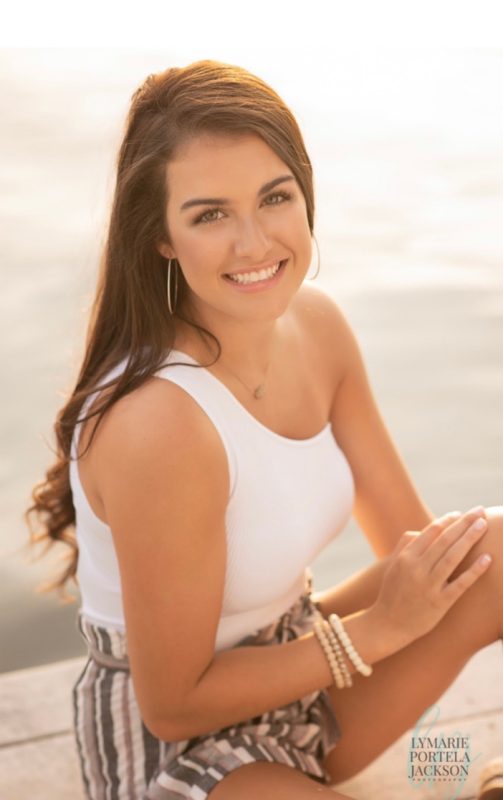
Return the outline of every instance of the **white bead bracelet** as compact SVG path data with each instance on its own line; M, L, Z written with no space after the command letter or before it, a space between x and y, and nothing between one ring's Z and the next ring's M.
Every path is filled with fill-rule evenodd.
M349 658L352 662L357 670L361 674L367 677L371 675L373 671L372 667L364 662L353 646L340 618L335 613L331 613L328 618L328 620L334 632L339 638Z
M322 620L319 619L314 622L313 629L322 647L330 667L336 685L339 689L345 687L345 681L335 655L324 629Z
M339 665L344 677L346 687L352 687L353 683L350 671L345 661L343 651L337 637L328 621L324 618L323 622L326 634L332 647L336 654Z

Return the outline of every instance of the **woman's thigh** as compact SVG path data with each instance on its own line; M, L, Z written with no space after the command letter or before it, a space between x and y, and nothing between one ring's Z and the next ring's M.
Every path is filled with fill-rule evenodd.
M339 793L310 778L299 770L282 764L256 762L235 769L223 778L207 796L212 800L256 800L318 800L353 800L347 795Z
M328 689L343 736L327 757L324 764L336 783L350 778L370 763L403 734L414 726L424 712L442 696L475 652L503 636L503 515L501 506L486 510L489 523L488 532L471 550L453 574L454 578L463 571L483 552L490 552L494 560L488 570L464 593L433 630L391 656L374 664L372 676L365 678L357 673L353 675L353 687L342 690L332 687ZM368 585L361 590L367 597ZM375 582L375 569L370 579ZM354 610L363 607L357 602Z

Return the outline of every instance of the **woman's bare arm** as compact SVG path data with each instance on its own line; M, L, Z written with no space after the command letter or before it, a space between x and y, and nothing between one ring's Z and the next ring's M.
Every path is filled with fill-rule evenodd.
M225 517L230 487L226 454L216 429L195 400L177 385L156 379L115 404L102 431L98 454L99 488L116 546L121 576L129 656L134 687L142 718L154 735L166 740L180 740L215 730L279 707L333 683L331 673L315 634L310 632L293 641L276 645L239 647L215 654L215 641L222 608L226 561ZM482 533L470 527L472 514L451 524L446 520L428 528L392 555L374 606L343 617L348 633L364 660L371 664L395 652L432 628L451 605L481 575L484 568L477 562L452 583L445 580Z
M136 391L112 408L98 438L99 490L113 534L120 569L130 664L134 687L143 720L153 734L165 740L178 740L209 732L281 706L333 683L327 660L314 632L284 644L236 648L215 654L215 640L222 607L226 557L225 514L228 500L229 480L226 458L221 440L206 414L188 394L173 383L156 378L153 383ZM386 634L386 624L372 609L346 617L346 628L365 661L372 664L404 645L396 635Z
M349 462L355 482L355 500L353 514L361 529L378 558L389 555L405 530L422 530L435 516L423 501L389 431L377 404L370 382L359 343L345 315L331 296L317 286L303 286L298 305L304 304L303 313L310 330L316 329L319 337L320 347L324 347L328 374L334 374L333 400L330 418L335 437Z
M311 632L286 643L263 646L248 646L236 647L217 654L192 691L187 695L178 723L175 727L175 738L187 738L237 723L294 701L314 691L330 686L334 681L325 655L315 634ZM342 622L355 647L365 662L372 664L392 654L406 644L405 640L386 632L386 622L375 609L367 609L344 617ZM354 673L356 667L343 655L349 672ZM169 724L164 728L161 723L159 734L172 733Z

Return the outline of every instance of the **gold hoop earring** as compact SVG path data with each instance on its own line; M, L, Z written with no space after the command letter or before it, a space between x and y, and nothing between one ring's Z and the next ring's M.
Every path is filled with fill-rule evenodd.
M174 300L172 305L171 298L171 262L177 259L168 259L167 282L167 298L169 310L172 316L176 307L178 287L178 272L176 264L174 268L175 274L175 281Z
M312 277L308 277L306 276L308 280L314 280L317 276L319 274L321 261L320 258L320 253L318 244L316 238L313 233L312 238L313 238L316 245L317 254L318 254L317 264L317 268L315 273Z

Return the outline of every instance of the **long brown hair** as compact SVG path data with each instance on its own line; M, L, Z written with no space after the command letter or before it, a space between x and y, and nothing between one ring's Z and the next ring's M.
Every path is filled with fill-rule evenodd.
M63 602L73 602L76 598L65 593L65 584L71 578L77 585L78 548L75 535L75 514L69 476L72 437L76 424L98 415L88 446L92 441L103 415L119 399L141 385L160 368L173 346L175 328L166 301L167 260L157 251L156 242L171 242L164 218L167 201L166 165L189 140L203 133L239 134L254 133L260 136L292 171L304 195L310 232L314 226L314 200L312 168L299 127L292 113L275 91L261 79L241 67L213 60L201 60L184 67L173 67L149 76L133 94L118 155L116 180L107 235L101 258L95 295L91 308L82 362L75 385L53 423L57 446L55 463L47 469L45 479L34 485L31 494L32 504L23 515L31 532L28 547L45 542L44 555L55 542L63 542L71 549L66 554L67 565L58 577L41 587L38 591L58 590ZM194 327L200 335L209 336L216 342L219 356L220 344L213 334L197 324L188 312L188 288L179 264L176 315ZM113 387L86 417L78 418L84 402L91 393ZM125 358L127 364L119 377L100 384L107 373ZM42 527L38 532L31 527L30 514L35 514Z

